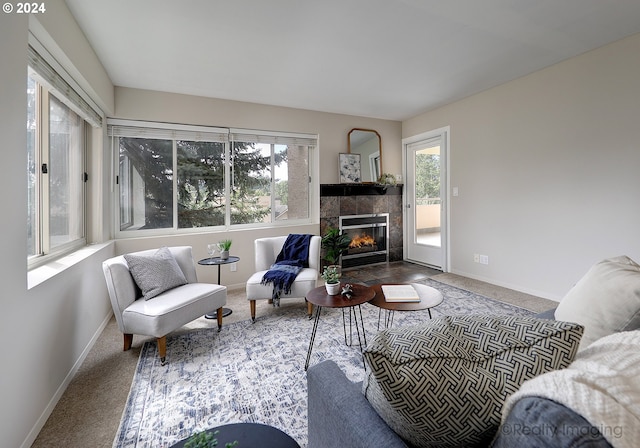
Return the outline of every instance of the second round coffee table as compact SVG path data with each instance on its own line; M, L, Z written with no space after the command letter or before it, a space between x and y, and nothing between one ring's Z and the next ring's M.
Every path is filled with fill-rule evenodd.
M442 293L435 288L425 285L415 283L411 283L421 300L418 302L387 302L382 290L382 283L371 286L375 292L375 296L369 303L379 308L381 313L382 309L386 310L385 321L385 328L391 327L393 323L394 311L415 311L427 309L431 319L431 308L435 307L442 303L443 299ZM380 314L379 312L378 323L378 330L380 326Z

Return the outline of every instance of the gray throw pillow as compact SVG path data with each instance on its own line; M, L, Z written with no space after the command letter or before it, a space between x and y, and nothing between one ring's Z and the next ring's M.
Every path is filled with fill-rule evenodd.
M364 352L367 368L362 391L376 411L397 434L414 447L460 447L487 446L499 427L502 406L507 397L516 391L523 382L542 373L568 366L575 356L582 333L582 327L577 324L526 317L503 316L451 316L432 320L420 326L386 330L377 334Z
M555 319L579 323L584 326L584 334L579 348L581 351L600 338L618 332L640 329L640 266L626 255L603 260L590 268L588 272L576 283L560 302L555 312Z
M125 254L124 257L127 262L129 269L134 280L141 290L145 300L148 300L168 290L188 283L183 273L173 255L167 247L161 247L158 251L151 255L141 255Z

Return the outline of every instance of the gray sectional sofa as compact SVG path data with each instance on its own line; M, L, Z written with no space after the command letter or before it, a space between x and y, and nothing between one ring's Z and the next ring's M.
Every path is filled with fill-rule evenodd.
M334 361L326 360L309 368L307 373L308 391L308 448L367 448L371 447L406 448L410 446L392 430L373 408L362 392L362 383L350 382ZM594 448L610 448L611 446L595 427L591 425L580 415L560 404L546 398L524 398L517 403L508 416L505 427L522 428L523 431L500 431L495 434L496 438L490 446L497 448L585 447ZM552 429L561 427L588 428L579 430L572 434L558 435L559 431ZM548 431L536 431L532 425L532 420L538 428L548 424Z
M394 345L400 329L393 335L385 334L377 350L375 340L365 351L368 372L364 382L351 382L334 361L326 360L310 367L307 372L308 396L308 448L358 447L489 446L496 448L579 447L601 448L615 446L634 446L640 433L640 417L637 404L640 399L640 267L627 257L619 257L598 262L572 289L560 303L557 310L550 310L533 317L532 322L562 323L573 322L585 331L574 339L560 338L559 344L573 345L570 362L556 365L544 372L536 372L513 391L501 398L501 421L492 425L490 433L475 435L474 443L452 441L450 437L441 443L425 442L406 433L413 430L411 420L399 423L391 408L374 394L382 389L375 381L385 382L385 376L412 376L405 371L387 372L374 378L381 365L394 364L388 361L398 353L381 356L375 352ZM419 396L416 401L424 405L425 397ZM538 356L538 347L527 353ZM493 375L493 366L485 372ZM424 378L422 370L416 377ZM539 346L548 348L546 343Z

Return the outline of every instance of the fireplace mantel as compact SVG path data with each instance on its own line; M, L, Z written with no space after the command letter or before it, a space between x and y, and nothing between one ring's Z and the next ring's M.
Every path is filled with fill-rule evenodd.
M370 183L354 183L350 184L320 184L320 196L347 196L370 195L402 195L402 185L388 186Z

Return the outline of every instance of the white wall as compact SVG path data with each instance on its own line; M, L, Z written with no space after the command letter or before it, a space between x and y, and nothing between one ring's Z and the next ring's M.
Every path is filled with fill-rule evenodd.
M453 272L559 300L591 265L606 257L625 254L640 262L640 102L640 33L625 39L558 64L533 74L403 122L403 138L447 125L451 125L451 186L459 187L459 197L451 197L451 259ZM488 267L473 262L473 253L489 255Z

